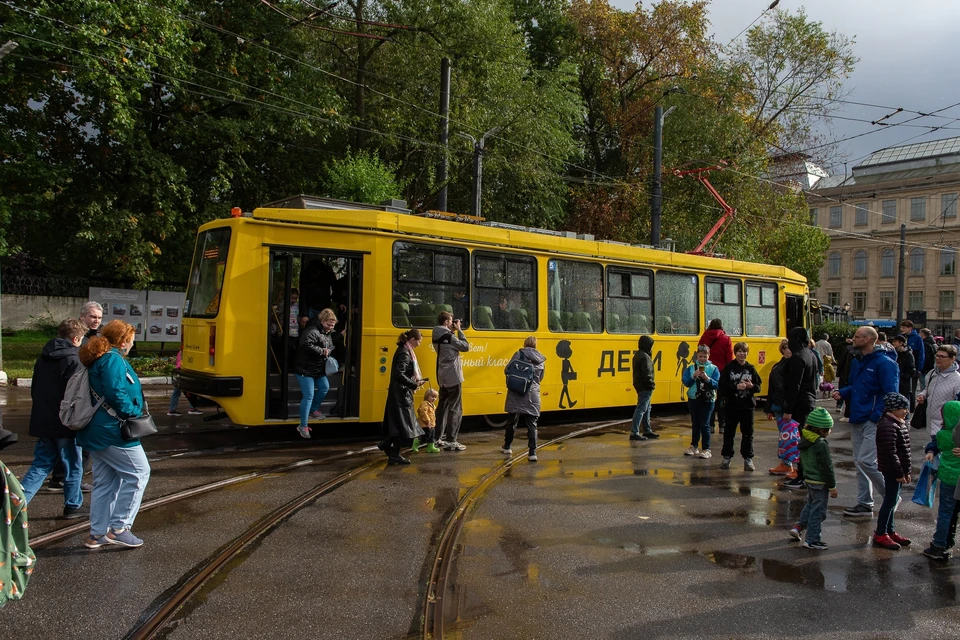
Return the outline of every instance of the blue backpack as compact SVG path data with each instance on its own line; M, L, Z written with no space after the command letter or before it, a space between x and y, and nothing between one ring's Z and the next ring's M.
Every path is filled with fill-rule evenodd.
M528 395L536 375L536 367L520 353L519 358L515 358L510 361L506 368L506 386L509 391L523 395Z

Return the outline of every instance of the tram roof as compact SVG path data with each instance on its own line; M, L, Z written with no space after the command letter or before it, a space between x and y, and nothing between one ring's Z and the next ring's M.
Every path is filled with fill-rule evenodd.
M527 227L438 212L412 213L403 201L388 201L379 205L373 205L300 195L266 204L240 219L279 223L310 224L356 228L408 236L453 240L470 244L517 248L576 257L637 261L655 266L675 266L707 271L731 273L747 276L769 277L804 282L803 276L783 266L741 261L719 257L707 257L675 252L646 245L631 245L621 242L595 239L592 235Z

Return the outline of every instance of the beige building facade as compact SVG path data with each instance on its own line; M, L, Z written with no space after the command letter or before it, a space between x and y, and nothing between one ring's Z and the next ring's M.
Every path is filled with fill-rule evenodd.
M906 229L903 303L905 312L926 312L926 324L935 334L950 337L960 324L957 295L960 290L957 249L960 244L960 222L958 216L960 189L960 137L885 149L874 153L854 168L851 175L821 178L808 193L811 223L821 227L831 238L820 275L820 285L812 294L820 303L837 306L849 305L853 320L896 320L900 259L900 233L902 224Z

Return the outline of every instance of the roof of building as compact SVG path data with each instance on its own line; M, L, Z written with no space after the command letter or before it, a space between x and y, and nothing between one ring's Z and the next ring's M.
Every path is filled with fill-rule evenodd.
M814 192L841 187L847 188L852 187L861 187L883 183L929 178L942 175L960 173L960 158L956 158L959 161L948 164L940 164L883 172L849 175L845 177L841 175L825 177L818 181L810 191Z
M932 158L948 155L960 154L960 137L953 137L944 139L882 149L874 152L863 162L859 164L856 168L880 165L909 160Z

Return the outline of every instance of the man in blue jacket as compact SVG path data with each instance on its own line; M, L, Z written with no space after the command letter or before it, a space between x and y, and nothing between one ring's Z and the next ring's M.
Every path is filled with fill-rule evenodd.
M886 393L897 392L899 385L899 366L881 350L875 348L878 338L876 330L868 326L858 328L853 337L854 360L851 364L848 385L833 393L834 400L842 399L849 405L852 449L857 472L858 492L858 504L843 511L847 517L873 517L873 488L883 497L885 489L883 476L878 469L876 437L877 424L884 410L883 398Z
M915 367L917 372L923 372L925 361L925 350L922 338L914 328L913 321L906 319L900 322L900 331L907 339L907 345L913 354L915 362Z

